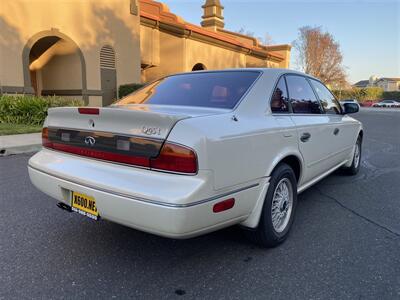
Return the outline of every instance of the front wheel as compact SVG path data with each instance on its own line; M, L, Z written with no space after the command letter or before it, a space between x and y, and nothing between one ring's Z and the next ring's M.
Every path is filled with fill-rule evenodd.
M254 242L264 247L275 247L284 241L287 237L293 222L297 203L297 183L295 175L291 167L282 163L272 172L270 183L264 203L261 216L258 227L256 229L246 231L248 237Z

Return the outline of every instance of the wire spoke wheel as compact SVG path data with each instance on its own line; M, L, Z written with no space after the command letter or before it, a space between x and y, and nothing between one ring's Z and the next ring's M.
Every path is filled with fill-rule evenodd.
M360 144L358 141L356 144L354 156L354 167L357 168L360 162Z
M271 212L272 224L275 231L279 233L283 232L286 228L289 222L291 216L293 205L293 188L291 183L288 178L282 178L277 185L274 192L271 208Z

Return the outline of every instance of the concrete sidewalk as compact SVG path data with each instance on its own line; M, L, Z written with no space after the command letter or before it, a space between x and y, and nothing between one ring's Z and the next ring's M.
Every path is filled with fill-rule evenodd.
M38 151L41 147L42 142L41 139L41 133L33 133L31 134L24 134L12 135L0 136L0 156L12 155L13 154L28 153Z

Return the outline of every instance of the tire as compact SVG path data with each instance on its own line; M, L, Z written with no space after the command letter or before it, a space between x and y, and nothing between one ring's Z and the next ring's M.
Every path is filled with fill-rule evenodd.
M356 148L354 152L353 159L352 163L350 167L344 167L343 170L347 175L355 175L359 172L361 164L362 150L362 140L361 136L359 136L356 142ZM358 153L357 151L358 148ZM358 158L357 156L358 154Z
M297 203L297 183L295 175L291 167L283 163L278 165L272 173L270 183L263 206L260 220L258 226L252 230L248 229L244 232L250 240L263 247L275 247L285 241L289 233L294 220ZM285 195L285 186L286 186L288 194L291 199L286 203L281 201L278 204L276 194L276 192L282 191ZM279 226L279 217L273 221L273 213L272 208L274 205L275 216L281 212L286 210L286 217L283 217L282 226ZM272 203L275 198L275 204Z

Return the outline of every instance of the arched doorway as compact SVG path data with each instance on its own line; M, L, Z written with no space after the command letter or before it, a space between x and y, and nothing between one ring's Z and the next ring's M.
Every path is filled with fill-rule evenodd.
M31 88L36 95L50 95L69 96L86 100L87 96L85 95L86 87L86 70L84 58L82 53L78 46L68 37L55 30L39 33L30 39L24 49L23 54L24 79L25 87Z
M192 69L192 71L198 71L205 70L207 69L205 65L201 63L198 63L194 65Z

